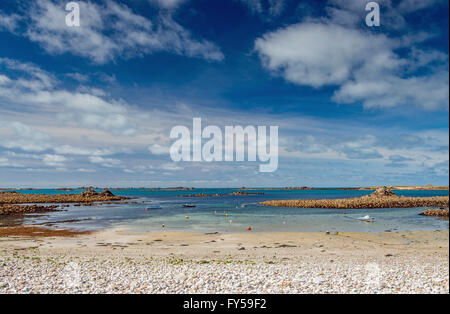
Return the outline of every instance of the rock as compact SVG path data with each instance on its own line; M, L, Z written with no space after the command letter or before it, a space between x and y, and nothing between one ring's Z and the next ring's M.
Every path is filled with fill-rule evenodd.
M100 194L98 193L93 189L88 189L82 193L81 194L82 197L90 197L97 196Z
M384 187L377 188L376 191L369 195L369 197L398 197L393 191L392 193L392 189L388 187L384 186Z
M106 189L107 190L105 190L101 193L98 195L103 196L111 197L115 196L112 192Z

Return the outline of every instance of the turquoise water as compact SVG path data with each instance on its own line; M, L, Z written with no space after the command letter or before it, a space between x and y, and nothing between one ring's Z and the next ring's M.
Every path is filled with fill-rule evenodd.
M24 220L25 224L39 224L51 222L58 222L53 226L81 230L91 230L115 227L124 227L136 232L173 231L234 233L247 232L247 227L251 227L253 232L322 232L326 231L355 232L407 231L420 230L448 230L448 221L432 217L418 216L425 208L344 210L330 209L314 209L269 207L257 205L260 201L279 199L312 199L357 197L369 194L372 191L314 190L252 190L247 192L260 192L262 195L182 198L176 195L204 193L209 194L235 193L236 189L197 189L193 191L150 191L135 189L128 190L114 191L116 195L135 197L138 204L115 204L87 207L68 207L67 211L25 216ZM448 191L395 191L397 195L414 196L449 196ZM63 194L78 193L82 190L68 191L46 190L29 190L21 193L48 194ZM357 218L368 215L376 219L373 223L361 222ZM196 208L183 208L182 204L195 204ZM144 210L148 206L159 206L161 209ZM76 222L62 222L73 219L80 220Z

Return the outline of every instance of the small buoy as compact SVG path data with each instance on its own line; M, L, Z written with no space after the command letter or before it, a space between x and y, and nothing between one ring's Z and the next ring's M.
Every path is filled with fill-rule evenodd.
M165 228L165 224L162 224L162 228Z
M249 231L253 230L252 229L250 226L246 229Z
M189 216L185 216L186 219L189 219Z
M150 211L149 210L148 206L147 208L145 208L146 211Z
M224 216L228 217L230 215L228 213Z

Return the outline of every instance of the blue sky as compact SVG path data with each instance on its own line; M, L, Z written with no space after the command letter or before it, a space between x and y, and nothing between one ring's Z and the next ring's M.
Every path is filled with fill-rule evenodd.
M411 184L448 184L449 128L448 59L449 33L448 1L436 0L377 1L381 9L381 27L368 27L365 23L367 1L335 0L322 1L268 0L116 0L80 1L81 28L68 28L65 24L65 6L69 1L47 0L22 1L2 0L0 7L0 187L45 187L90 185L105 186L193 186L198 187L281 186L357 186ZM171 128L178 125L192 126L192 117L201 117L205 125L279 125L280 158L278 170L273 173L259 173L256 162L173 163L168 153Z

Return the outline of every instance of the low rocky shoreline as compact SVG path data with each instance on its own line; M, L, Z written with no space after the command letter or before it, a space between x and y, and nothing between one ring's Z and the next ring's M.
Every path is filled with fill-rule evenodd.
M325 208L348 209L384 208L403 208L426 207L444 207L448 208L449 204L449 196L425 197L400 197L396 195L387 187L377 189L373 194L357 198L343 199L322 199L316 200L312 199L290 200L277 200L260 202L261 205L269 206L284 207L313 208Z
M0 216L5 215L19 215L24 214L43 213L47 212L58 211L59 206L53 205L49 206L31 205L14 205L0 204Z
M62 204L73 203L87 205L91 205L95 203L115 202L130 199L125 197L116 196L107 190L103 191L101 194L93 190L88 190L80 194L49 195L35 194L27 194L11 191L5 191L7 192L0 191L0 216L11 215L15 215L35 213L42 213L46 212L57 211L60 206L53 205L43 206L36 204ZM26 205L20 205L22 204L28 204Z

